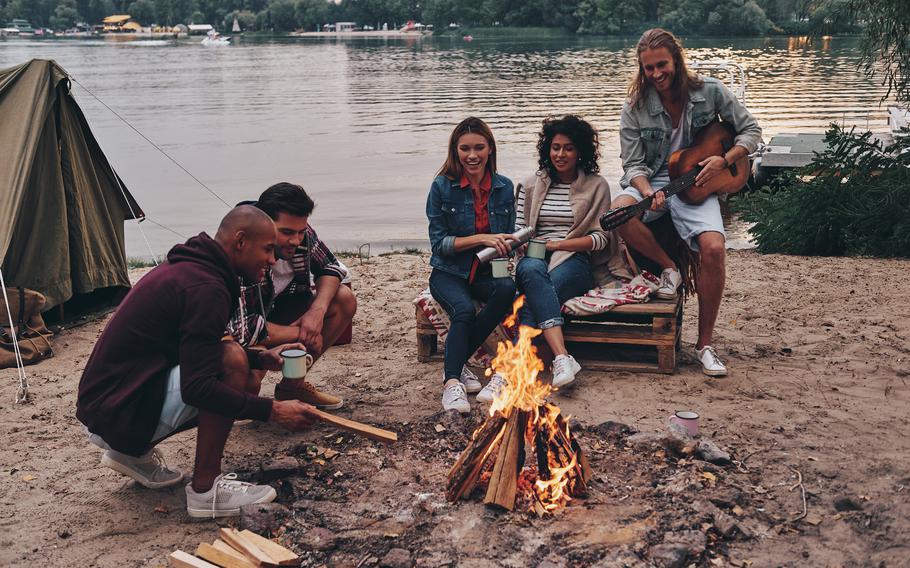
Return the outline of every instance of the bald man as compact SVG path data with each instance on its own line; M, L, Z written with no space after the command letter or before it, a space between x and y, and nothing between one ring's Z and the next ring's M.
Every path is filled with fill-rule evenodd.
M167 467L154 446L174 433L198 426L193 479L186 487L188 513L194 517L225 517L239 514L242 505L269 502L277 496L273 488L236 481L234 474L221 474L221 457L233 423L237 418L274 422L292 431L304 429L315 421L312 407L298 400L276 401L258 396L259 382L253 369L281 369L281 351L301 344L281 345L267 351L248 351L223 337L225 326L240 293L239 277L260 280L268 266L275 262L276 230L271 218L256 207L240 206L227 213L213 239L204 232L169 251L166 262L150 271L126 296L100 337L87 364L79 385L76 416L85 426L91 442L105 450L100 463L153 489L174 486L183 480L182 472Z

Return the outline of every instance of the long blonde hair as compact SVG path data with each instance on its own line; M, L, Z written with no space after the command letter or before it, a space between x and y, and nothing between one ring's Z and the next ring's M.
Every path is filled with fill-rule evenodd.
M653 28L644 32L636 47L636 54L638 61L638 70L629 87L628 92L630 104L640 106L644 101L647 85L647 79L641 63L641 55L645 50L652 49L666 48L672 56L675 69L675 75L671 87L671 91L675 100L686 100L690 89L702 87L704 83L697 75L689 70L685 62L684 50L679 39L670 32L660 28Z
M436 175L443 175L450 179L457 180L461 178L463 172L463 168L458 155L458 142L461 136L470 133L479 134L485 138L490 148L490 152L486 166L491 175L496 173L496 144L491 130L485 122L475 117L468 117L457 125L450 136L446 161Z

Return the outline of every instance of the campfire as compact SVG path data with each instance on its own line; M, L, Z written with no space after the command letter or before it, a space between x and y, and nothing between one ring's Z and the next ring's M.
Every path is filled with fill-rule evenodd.
M585 495L591 474L589 465L559 408L546 400L553 390L552 386L538 380L538 375L545 367L531 341L542 331L526 326L520 326L518 343L499 343L491 369L506 378L506 385L490 407L488 418L474 433L470 442L448 474L447 498L453 502L471 495L474 490L486 483L485 504L511 510L518 506L544 515L561 507L573 498ZM512 315L505 321L509 327L516 325L518 309L523 305L524 295L515 301Z

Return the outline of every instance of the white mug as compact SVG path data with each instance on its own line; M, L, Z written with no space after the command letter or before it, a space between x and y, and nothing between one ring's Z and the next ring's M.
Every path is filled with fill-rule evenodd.
M289 349L281 352L283 363L282 372L284 377L290 379L303 379L306 375L308 370L312 365L314 360L312 356L302 349Z
M509 260L506 258L496 258L491 261L492 273L493 278L505 278L510 276L509 267L508 268Z
M677 411L668 418L668 425L671 423L675 423L684 427L690 436L694 437L699 434L699 417L698 413L691 411Z
M534 258L541 259L545 259L546 255L546 240L542 239L535 239L530 239L527 251L527 256Z

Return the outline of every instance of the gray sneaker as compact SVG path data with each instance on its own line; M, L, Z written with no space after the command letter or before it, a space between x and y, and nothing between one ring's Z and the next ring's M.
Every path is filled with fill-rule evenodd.
M507 383L506 379L499 373L494 373L488 383L476 396L477 401L484 403L492 403L495 398L499 395Z
M483 386L476 375L466 366L464 366L461 373L460 380L465 387L466 392L470 394L479 392Z
M104 452L101 459L101 464L122 474L132 478L142 485L152 489L159 489L179 484L183 479L183 475L180 470L168 468L159 450L155 449L140 457L134 457L109 449Z
M236 473L221 474L216 478L212 487L208 492L198 493L192 488L192 484L186 485L187 509L189 516L196 518L214 518L240 515L241 506L249 504L269 503L277 497L276 491L268 485L255 485L250 483L238 481Z

